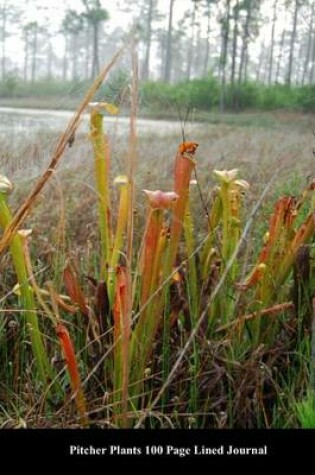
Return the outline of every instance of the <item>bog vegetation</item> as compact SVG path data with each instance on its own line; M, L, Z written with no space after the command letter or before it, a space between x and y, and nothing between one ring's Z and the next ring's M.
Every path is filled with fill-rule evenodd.
M315 85L291 86L284 84L269 85L250 81L236 85L231 83L227 84L223 96L221 84L218 79L210 75L206 77L172 84L156 81L142 81L140 89L141 113L162 117L170 117L174 118L178 115L176 107L180 104L184 104L202 114L201 118L206 120L209 112L216 112L221 110L238 112L246 110L258 110L262 111L285 110L307 112L315 112ZM59 107L61 94L70 108L77 105L77 101L82 95L82 91L88 87L89 81L74 82L50 81L44 80L33 83L25 83L17 78L9 76L5 81L0 82L0 98L2 104L12 104L53 108ZM99 92L99 96L119 100L118 94L130 80L129 75L124 69L116 73L109 84L105 84Z
M0 337L1 381L0 419L2 427L78 427L215 428L314 427L314 349L313 258L315 183L310 175L295 197L283 190L265 212L265 222L259 222L256 216L267 194L276 186L281 166L252 202L247 199L251 184L236 169L213 169L211 183L205 183L198 172L198 143L187 137L168 153L173 157L172 174L165 189L150 188L150 180L140 194L136 187L141 164L137 162L136 112L138 100L135 74L132 82L129 144L124 175L113 176L110 145L104 126L104 115L119 113L115 105L104 101L92 101L97 89L116 60L118 54L97 79L83 100L70 124L58 142L49 165L27 196L23 196L16 212L11 211L10 194L12 187L10 177L0 176L0 225L3 231L0 242L2 281ZM91 160L94 165L97 220L83 249L77 245L75 233L66 234L67 203L60 192L61 208L55 249L43 258L41 245L50 239L49 230L38 221L33 231L25 228L25 221L53 175L67 146L73 147L83 111L88 111L90 119ZM84 196L72 196L82 202L78 212L85 213ZM51 201L45 205L54 212L55 203ZM142 201L136 214L136 199ZM148 145L147 157L153 152ZM78 228L76 234L86 231Z

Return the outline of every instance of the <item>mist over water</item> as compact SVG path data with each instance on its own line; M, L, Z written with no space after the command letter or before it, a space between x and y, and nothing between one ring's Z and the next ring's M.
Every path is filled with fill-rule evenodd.
M26 109L18 108L0 107L0 165L2 172L19 181L27 180L38 176L48 164L50 160L59 136L64 132L74 113L70 111ZM77 133L75 146L66 149L64 158L61 163L61 167L72 168L83 165L90 157L92 152L89 137L89 114L85 113ZM181 141L181 123L176 121L137 119L137 135L148 139L152 136L163 138L178 135L178 140ZM104 119L104 131L108 136L112 148L124 145L126 150L128 149L129 117L106 117ZM192 127L187 123L187 129Z
M73 112L67 111L44 110L0 107L0 137L3 139L17 134L21 134L30 137L41 131L56 133L62 133L67 126L73 115ZM177 121L172 121L145 119L137 119L137 126L139 134L148 134L152 133L162 136L174 133L181 130L181 124ZM104 122L104 126L107 130L106 131L109 135L113 134L121 136L125 136L129 130L129 117L105 117ZM88 133L88 128L89 114L84 114L79 131Z

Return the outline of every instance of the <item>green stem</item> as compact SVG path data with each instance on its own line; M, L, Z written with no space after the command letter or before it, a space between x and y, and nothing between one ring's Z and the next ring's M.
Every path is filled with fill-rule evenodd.
M222 211L223 236L222 237L222 252L223 266L225 267L229 259L230 249L230 221L231 215L230 211L229 192L229 184L224 182L223 182L221 186Z
M21 301L26 321L30 334L32 348L36 363L40 379L46 388L46 386L52 377L52 371L40 333L32 290L28 282L28 277L25 263L25 259L21 239L17 234L11 241L10 250L21 293ZM6 196L2 193L0 193L0 226L5 230L12 220L11 214L6 202Z
M193 254L195 250L195 246L193 229L193 225L189 209L188 209L185 216L184 223L184 231L187 253L189 259L188 263L188 278L189 302L191 325L192 329L194 329L198 319L198 312L199 304L197 280L197 273L195 257ZM197 400L198 396L197 391L197 382L199 361L198 360L198 350L196 342L196 338L194 338L193 345L193 352L191 360L190 369L191 380L190 389L190 412L197 412Z
M131 345L131 382L133 383L132 392L135 397L139 392L141 388L145 367L152 352L153 343L160 323L160 316L162 312L163 297L163 292L158 292L152 300L148 303L148 301L157 290L159 282L159 271L162 265L166 241L166 235L163 229L163 210L159 209L150 210L146 233L143 270L140 301L140 305L145 307L141 312L132 336Z
M95 170L96 185L99 198L99 217L101 240L101 253L102 269L105 273L106 265L110 263L111 241L108 214L109 207L108 184L109 162L109 158L108 145L103 132L103 115L96 110L92 110L90 118L90 125L91 131L90 135L94 150Z
M120 253L122 248L123 242L123 238L127 223L128 215L128 203L130 196L129 184L126 184L122 186L121 185L120 200L116 231L114 243L113 250L110 263L110 271L108 278L108 291L110 304L112 305L114 299L115 285L116 280L115 273L116 267L119 263Z
M162 381L165 382L170 371L171 348L170 347L170 334L171 330L170 321L170 287L166 286L164 294L164 303L163 326L163 348L162 352L163 356L162 373ZM169 388L166 389L162 397L162 408L166 407L169 400Z

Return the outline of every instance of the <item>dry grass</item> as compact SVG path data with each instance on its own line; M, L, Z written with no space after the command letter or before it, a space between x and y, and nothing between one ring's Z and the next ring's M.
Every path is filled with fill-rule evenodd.
M283 167L276 181L277 185L269 194L253 232L260 239L266 229L268 216L275 198L281 195L298 193L305 187L306 177L312 175L314 157L313 152L314 141L312 124L309 117L289 114L272 116L270 122L277 125L269 128L255 126L247 127L235 125L189 124L185 127L186 137L199 143L197 173L205 198L211 197L213 182L212 169L239 168L241 177L249 181L251 189L247 199L254 202L281 163ZM98 240L96 207L97 199L94 182L92 151L87 132L79 132L72 147L67 147L63 159L52 180L44 189L25 226L33 229L32 242L36 243L36 258L39 265L47 265L51 272L48 278L53 278L58 257L74 252L79 258L92 253ZM160 122L160 127L140 127L138 146L138 169L136 175L135 216L135 230L139 229L139 235L134 236L140 240L145 218L145 203L141 189L172 189L173 155L181 139L181 124ZM58 138L44 134L38 134L35 140L26 138L19 143L3 141L0 145L0 158L1 170L15 185L14 194L9 197L14 210L19 206L33 187L37 177L46 167ZM109 133L112 151L111 163L112 177L124 173L128 146L127 137L120 136L120 120L110 124ZM195 195L195 216L203 212L197 191L192 191ZM5 269L6 256L0 260L1 269ZM254 238L250 243L251 252L255 252ZM112 196L118 200L117 190L112 189ZM94 275L94 269L84 269ZM249 210L253 203L248 203Z
M274 114L271 121L272 127L247 127L235 125L189 124L184 128L188 138L198 142L198 177L205 193L210 193L209 183L213 183L212 169L239 168L241 176L252 184L252 193L253 199L260 192L278 167L282 165L283 169L279 178L279 188L285 187L300 176L305 178L312 174L314 159L313 154L314 140L312 124L309 117L289 114L276 116L276 124ZM33 226L41 214L40 222L50 227L49 223L56 221L60 206L60 193L59 186L63 190L66 210L70 210L71 234L88 226L94 220L92 203L96 200L94 188L94 181L91 145L86 132L79 132L73 146L66 149L61 165L55 173L56 179L43 192L50 200L41 200L32 214L31 221ZM143 200L139 198L139 189L170 189L173 167L173 155L181 138L180 123L157 123L140 128L138 148L137 194L135 207L140 216L142 214ZM2 173L9 177L16 185L15 193L12 199L17 204L24 198L33 180L43 171L49 160L57 138L39 133L35 139L24 139L21 143L2 141L0 145L0 161ZM124 173L128 142L117 132L120 127L119 118L117 123L111 124L109 130L112 152L112 176ZM56 206L52 207L51 202L56 202ZM296 191L292 188L288 193Z

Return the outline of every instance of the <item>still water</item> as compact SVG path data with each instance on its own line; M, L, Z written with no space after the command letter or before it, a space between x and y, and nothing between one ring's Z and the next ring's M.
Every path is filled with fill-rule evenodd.
M4 174L15 180L25 180L40 175L49 163L59 136L66 128L75 113L71 111L45 110L0 107L0 174ZM87 162L91 155L91 145L88 139L89 125L89 114L84 114L76 136L75 146L66 149L59 167L74 168ZM137 135L146 139L147 146L151 145L151 139L158 137L178 137L177 143L181 140L181 126L180 122L163 121L143 119L137 119ZM128 148L129 117L104 117L104 129L110 138L111 148L115 156L125 156Z
M18 108L0 107L0 139L10 138L13 134L17 135L30 137L44 130L49 133L59 133L63 131L72 117L74 113L69 111L48 110L26 109ZM138 134L151 134L163 136L176 133L180 135L181 127L180 122L161 121L145 119L138 119L137 124ZM105 117L105 124L109 134L114 132L117 135L127 135L129 127L129 119L126 117ZM84 114L81 126L79 131L88 132L88 114Z

